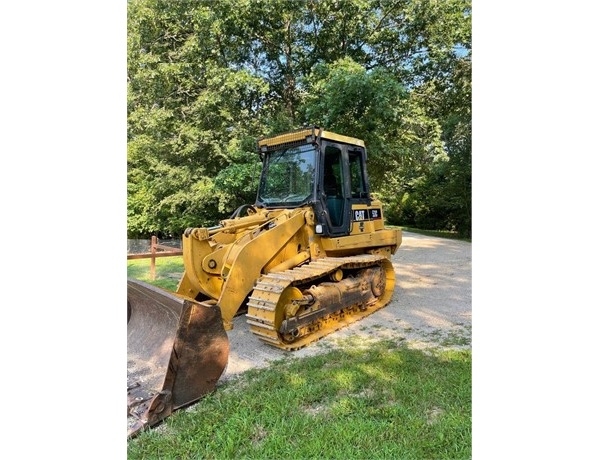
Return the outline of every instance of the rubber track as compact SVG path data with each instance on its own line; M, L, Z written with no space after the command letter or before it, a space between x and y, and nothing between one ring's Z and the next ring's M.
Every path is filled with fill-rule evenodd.
M286 343L281 340L275 326L276 307L281 295L286 288L292 286L302 286L326 276L340 269L358 269L376 265L386 258L380 255L365 254L356 256L340 257L325 257L292 269L262 275L257 282L247 304L249 309L246 315L251 332L261 340L269 344L285 350L297 350L337 330L363 318L386 305L379 300L364 311L341 315L334 327L327 327L301 337L293 343Z

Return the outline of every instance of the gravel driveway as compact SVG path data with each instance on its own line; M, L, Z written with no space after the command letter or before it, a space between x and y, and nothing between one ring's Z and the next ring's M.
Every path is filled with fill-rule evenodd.
M472 298L471 243L462 241L438 238L403 231L402 244L392 259L396 274L396 289L391 301L385 308L298 351L290 352L277 349L262 342L250 332L244 314L234 319L234 329L228 332L230 343L229 363L221 382L252 368L267 367L269 362L291 356L299 358L325 352L333 348L359 345L382 339L405 340L410 346L422 348L433 346L456 347L471 347L471 304Z

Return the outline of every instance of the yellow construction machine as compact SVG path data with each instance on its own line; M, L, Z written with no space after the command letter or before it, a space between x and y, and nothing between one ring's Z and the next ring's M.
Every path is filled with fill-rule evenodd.
M395 286L395 274L390 258L401 244L401 230L384 228L382 204L371 195L366 167L367 153L364 141L315 127L310 127L258 140L258 151L263 165L256 202L239 207L230 217L209 228L187 228L182 237L184 272L176 292L171 293L132 279L128 279L128 437L159 422L179 408L190 404L214 389L228 362L229 345L226 331L232 329L234 316L244 313L252 333L266 344L286 350L296 350L383 307L390 301Z

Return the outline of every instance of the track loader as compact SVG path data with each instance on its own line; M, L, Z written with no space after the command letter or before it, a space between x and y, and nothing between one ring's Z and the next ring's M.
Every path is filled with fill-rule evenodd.
M371 196L366 167L367 153L364 141L315 127L310 127L258 140L258 151L263 165L256 202L239 207L230 217L209 228L187 228L182 237L184 273L175 292L171 293L132 279L128 279L128 438L161 421L178 408L188 405L213 390L227 365L229 348L226 330L233 329L233 318L243 313L252 333L266 344L286 350L296 350L383 307L390 301L395 286L395 274L390 258L401 244L401 230L384 228L382 203Z

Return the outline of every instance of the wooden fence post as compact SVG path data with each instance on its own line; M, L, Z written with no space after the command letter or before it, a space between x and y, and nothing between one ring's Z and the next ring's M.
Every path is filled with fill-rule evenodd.
M151 280L155 281L155 258L157 242L157 237L152 235L151 240L151 250L152 258L151 256L150 274Z

